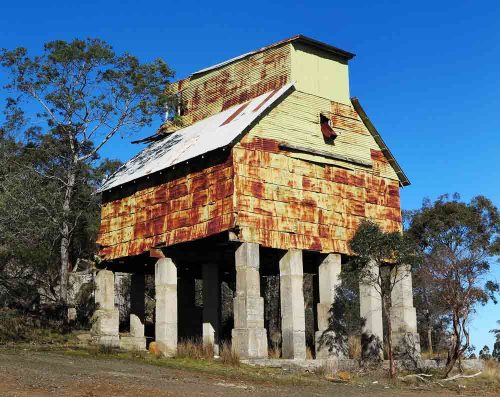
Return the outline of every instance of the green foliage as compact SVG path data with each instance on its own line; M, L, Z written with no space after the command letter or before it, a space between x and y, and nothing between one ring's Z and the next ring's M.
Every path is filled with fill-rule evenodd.
M367 284L376 286L381 294L389 296L394 286L405 275L399 271L401 266L415 266L419 260L415 245L412 240L402 233L398 232L385 232L381 230L380 226L370 221L363 221L359 227L356 233L350 242L350 247L355 255L350 262L357 270L359 279ZM373 273L369 264L373 263L377 269L386 269L387 271L381 270Z
M6 102L3 124L0 128L0 156L2 185L0 189L0 263L8 277L0 276L0 299L13 303L26 290L21 306L30 307L42 290L42 300L68 302L68 272L76 268L80 259L91 259L95 252L95 241L98 225L99 203L94 193L97 186L106 174L114 172L119 163L99 159L99 150L116 134L131 134L152 122L161 115L166 105L172 98L169 81L173 74L164 61L157 59L150 63L141 63L139 59L129 54L116 54L110 45L99 39L75 40L67 42L60 40L47 43L42 54L32 55L24 48L0 51L0 64L6 70L9 83L5 88L11 95Z
M392 306L391 299L392 291L404 278L409 277L411 269L419 260L414 242L403 233L397 232L385 232L376 224L370 221L362 221L350 243L350 247L355 255L351 262L358 275L359 282L371 287L381 298L387 329L387 348L391 377L395 377L396 371L394 360L394 348L392 340L392 331L391 314ZM371 360L380 358L381 342L376 335L362 333L362 357ZM406 350L400 354L409 354L409 350Z
M479 358L483 360L490 360L492 357L491 353L490 355L490 350L488 346L486 344L479 352Z
M68 342L72 336L63 332L64 328L59 320L48 315L43 318L36 316L25 314L21 314L15 310L0 308L0 345L4 344L13 343L48 344L60 344Z
M62 147L57 139L50 139L45 135L31 136L28 141L15 141L10 138L0 138L0 161L9 166L1 167L3 172L0 192L0 305L19 308L24 311L37 310L41 303L57 302L58 298L58 287L60 256L60 226L62 222L61 206L64 199L64 191L58 178L62 177L63 169L59 166L62 156ZM93 194L94 188L103 177L107 170L116 167L115 163L105 161L94 167L82 164L78 171L74 191L73 206L69 218L74 227L72 233L73 238L70 248L70 261L76 264L79 259L92 259L95 252L95 239L97 234L100 210L98 197Z
M418 246L422 256L422 260L418 270L421 285L425 285L434 301L440 302L440 307L445 310L451 319L452 343L451 353L447 364L446 375L450 372L455 362L466 351L470 344L469 338L468 321L477 304L484 304L490 299L496 303L496 295L499 289L498 283L487 279L494 256L500 252L500 214L491 201L482 196L475 197L468 203L460 201L460 197L444 195L433 202L426 200L422 208L412 213L409 219L408 235L412 237Z
M493 256L499 254L500 230L500 215L497 209L490 200L482 196L474 197L470 203L460 202L458 196L454 196L451 201L447 195L439 198L433 203L425 202L423 208L415 213L411 221L408 233L416 242L419 246L424 259L419 269L426 282L431 282L440 293L440 297L449 306L457 304L457 310L470 311L475 303L486 303L490 298L495 301L495 295L498 290L498 284L490 280L484 280L483 277L488 274Z

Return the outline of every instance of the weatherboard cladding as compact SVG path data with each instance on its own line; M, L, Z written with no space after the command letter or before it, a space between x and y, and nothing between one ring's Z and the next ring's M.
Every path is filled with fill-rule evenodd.
M102 219L98 241L101 246L100 255L106 260L138 255L158 246L166 246L202 238L230 230L239 241L256 242L268 247L287 249L296 248L327 252L350 253L348 243L362 219L372 219L389 231L401 230L399 187L406 178L357 101L350 106L293 89L290 79L289 44L284 43L193 75L189 80L178 84L187 103L188 126L149 146L103 185ZM320 113L329 117L338 136L333 143L325 143L320 127Z

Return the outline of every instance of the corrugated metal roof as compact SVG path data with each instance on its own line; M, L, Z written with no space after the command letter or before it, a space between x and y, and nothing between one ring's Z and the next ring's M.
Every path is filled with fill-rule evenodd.
M142 177L146 176L220 148L224 147L232 143L267 109L293 86L293 82L279 89L268 92L245 103L237 105L173 133L161 140L152 143L121 167L104 182L99 190L101 192L127 183Z
M246 57L266 50L277 46L291 42L299 42L304 43L309 45L335 54L347 60L351 59L356 55L349 52L314 39L299 34L272 44L244 54L238 56L222 62L200 70L191 74L193 76L207 72L221 67Z

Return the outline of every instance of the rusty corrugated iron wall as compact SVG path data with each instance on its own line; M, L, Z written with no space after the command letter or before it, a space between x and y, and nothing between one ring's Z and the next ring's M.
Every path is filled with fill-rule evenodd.
M147 188L138 188L133 194L103 202L100 229L97 242L101 247L99 254L107 260L140 254L159 244L166 245L193 240L219 233L233 226L233 176L232 157L230 156L223 162Z
M365 126L353 108L300 92L294 92L275 108L236 145L233 150L235 172L235 199L236 223L240 229L239 237L243 241L260 243L264 246L283 249L296 248L328 252L349 253L348 243L362 219L370 219L378 223L387 231L401 231L399 184L397 176ZM326 146L321 133L318 116L320 112L329 114L333 125L340 133L334 145ZM329 159L313 154L318 147L330 149L332 153L350 154L352 158L370 162L372 167ZM279 144L283 142L294 143L312 150L310 154L284 150Z
M177 83L177 90L182 92L181 97L184 106L183 125L186 126L217 113L232 106L245 102L262 94L283 86L290 81L290 58L291 44L287 43L280 46L258 53L224 66L214 71L192 76Z

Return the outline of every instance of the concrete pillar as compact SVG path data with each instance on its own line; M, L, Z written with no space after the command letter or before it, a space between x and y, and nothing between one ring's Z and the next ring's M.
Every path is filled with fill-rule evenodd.
M411 267L406 265L402 265L393 270L392 276L394 277L395 283L391 293L391 314L390 319L392 327L393 339L396 354L420 354L420 343L417 328L416 310L413 304L413 297L412 282Z
M235 255L236 279L236 295L234 299L234 328L232 331L232 348L239 354L241 358L267 358L268 354L267 337L266 330L264 327L264 303L263 299L260 295L260 281L259 268L260 264L259 249L259 245L254 243L242 243L237 249Z
M214 352L217 356L219 353L219 343L220 321L219 313L220 303L219 267L215 264L203 264L202 270L203 282L203 325L202 329L203 343L206 344L210 344L214 346Z
M178 333L177 324L177 268L171 258L160 258L155 265L155 286L156 304L155 313L156 317L155 326L155 338L161 352L166 356L171 356L175 355L177 348Z
M145 308L145 277L144 273L131 274L130 283L130 336L122 336L120 340L120 348L127 350L146 350L146 340L144 332Z
M114 305L115 295L114 282L114 273L108 270L102 270L97 273L95 280L96 285L95 296L96 309L93 315L91 332L94 342L100 345L112 347L119 347L119 312Z
M339 357L341 354L337 346L332 345L334 334L330 327L329 321L330 317L330 310L335 299L337 289L341 283L340 275L341 271L341 254L329 254L321 263L318 270L319 288L319 297L320 301L317 305L318 331L316 333L316 358L326 358L330 356Z
M381 296L375 284L371 282L360 280L359 291L360 289L360 316L364 321L362 329L362 342L363 354L365 357L372 356L378 356L383 357L383 329L382 306ZM369 262L367 270L371 275L368 279L373 280L377 279L379 270L376 262Z
M282 326L282 358L302 359L306 359L305 326L305 317L303 287L303 271L302 250L290 249L279 262L280 274L280 295Z

